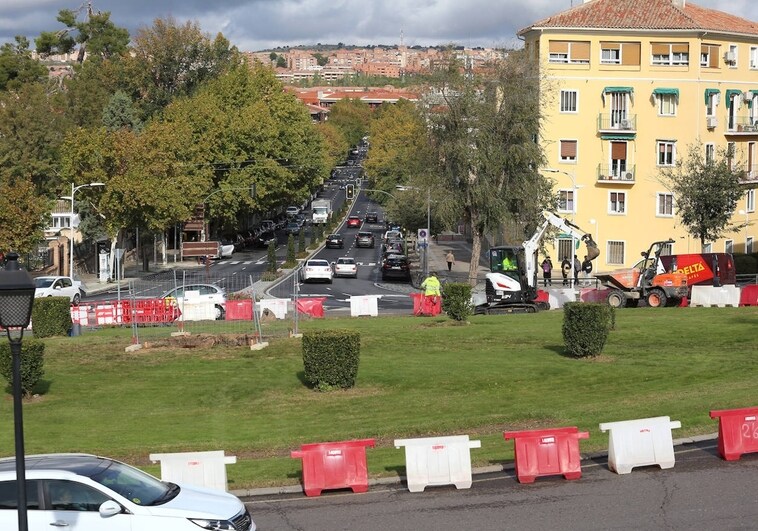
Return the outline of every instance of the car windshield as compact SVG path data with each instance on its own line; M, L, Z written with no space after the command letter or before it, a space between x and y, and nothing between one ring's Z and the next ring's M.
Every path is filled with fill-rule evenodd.
M138 505L145 506L161 505L173 499L179 492L179 487L171 483L165 483L138 469L112 460L106 468L98 467L90 478L95 481L114 491Z
M47 277L39 277L35 279L34 278L35 288L45 288L49 287L53 284L54 280L53 278Z
M373 234L369 232L360 232L358 235L359 237L364 238L372 238L373 236Z
M339 234L331 234L330 236L329 234L329 239L340 239L341 237L341 235Z
M329 267L329 265L328 261L324 260L311 260L306 264L310 267Z
M343 265L354 265L355 263L354 259L350 258L339 258L337 262L337 264Z

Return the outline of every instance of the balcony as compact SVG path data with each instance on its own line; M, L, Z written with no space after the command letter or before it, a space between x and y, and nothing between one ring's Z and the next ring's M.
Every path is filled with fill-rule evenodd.
M630 115L617 112L607 114L598 114L598 133L605 133L631 135L636 134L636 115Z
M620 169L618 167L598 165L597 176L597 184L622 185L633 185L635 182L635 165L630 168Z
M758 135L758 119L749 117L737 116L733 117L729 117L727 123L728 126L725 134L735 136L754 136Z
M745 165L744 172L740 178L740 184L758 184L758 165Z

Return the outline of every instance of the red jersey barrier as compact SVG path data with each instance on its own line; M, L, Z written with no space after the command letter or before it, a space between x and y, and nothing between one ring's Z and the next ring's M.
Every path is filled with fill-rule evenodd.
M738 460L742 454L758 452L758 406L740 409L724 410L710 410L710 418L719 418L718 447L719 454L727 461Z
M131 300L121 300L120 314L124 324L129 324L133 322L140 324L161 324L174 322L181 314L178 307L175 299L162 299L135 299L133 305Z
M327 299L324 297L314 297L312 298L301 298L297 299L297 310L302 313L318 318L324 318L323 302Z
M310 496L319 496L323 490L349 488L355 493L368 491L368 478L366 458L366 447L374 447L375 443L374 439L308 444L302 445L300 451L291 451L291 457L302 459L303 480L305 495Z
M517 475L519 483L533 483L538 476L563 475L567 480L579 479L581 475L581 468L579 448L579 439L589 439L589 432L578 432L577 426L551 429L505 432L503 434L505 440L513 439L515 448L515 462Z
M740 299L739 306L758 306L758 285L746 285L741 288Z
M252 299L246 299L244 300L227 300L225 304L225 320L253 320L253 303Z
M413 301L413 314L416 316L435 316L441 314L441 308L442 298L439 296L427 296L421 293L411 293L410 295Z

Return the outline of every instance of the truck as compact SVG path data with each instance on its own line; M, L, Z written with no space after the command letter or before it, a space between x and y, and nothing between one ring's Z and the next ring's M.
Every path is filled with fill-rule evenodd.
M543 211L542 215L544 219L531 238L525 241L519 246L502 246L492 247L489 252L490 262L490 272L486 276L486 303L476 307L477 313L533 313L550 307L548 302L538 300L537 279L538 266L537 255L541 242L548 228L553 227L577 240L585 243L587 250L586 254L589 260L597 259L600 250L590 235L571 222L550 211Z
M330 199L316 199L311 203L312 219L312 224L326 224L331 217L332 213L332 204Z
M733 256L729 253L688 253L682 254L661 255L656 268L658 273L663 273L667 271L673 271L687 275L687 283L690 290L693 285L715 286L736 285L736 273ZM634 266L638 268L643 264L639 262Z

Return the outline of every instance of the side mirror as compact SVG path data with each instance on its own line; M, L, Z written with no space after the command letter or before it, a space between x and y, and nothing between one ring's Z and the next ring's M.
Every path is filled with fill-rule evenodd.
M102 503L99 508L99 513L102 517L106 518L114 516L118 514L122 513L123 510L120 504L113 500L109 500Z

